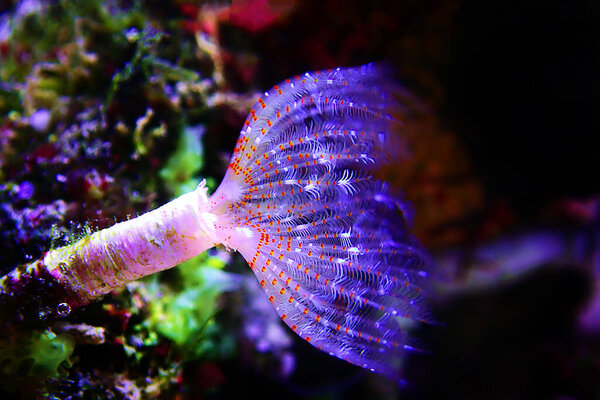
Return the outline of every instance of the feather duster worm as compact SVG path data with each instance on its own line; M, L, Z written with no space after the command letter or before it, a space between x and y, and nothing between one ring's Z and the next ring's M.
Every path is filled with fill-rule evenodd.
M409 336L407 327L416 322L429 322L428 310L423 305L426 257L408 234L400 203L389 195L386 185L373 177L374 170L389 159L399 147L391 133L395 120L386 113L396 105L391 85L380 65L366 65L361 67L313 72L288 79L264 93L251 110L243 127L223 182L212 196L208 196L204 185L151 212L97 232L72 245L49 251L40 260L14 270L0 280L0 299L5 305L2 318L22 320L65 315L74 307L84 305L133 280L174 266L218 244L239 251L246 260L281 318L295 333L317 348L362 367L399 379L402 359L406 351L418 351L418 346Z

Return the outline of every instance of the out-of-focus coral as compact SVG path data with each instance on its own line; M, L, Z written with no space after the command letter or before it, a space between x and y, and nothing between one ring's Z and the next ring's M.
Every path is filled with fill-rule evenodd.
M249 300L241 308L242 326L242 341L252 343L251 349L247 349L249 354L245 357L244 361L263 373L274 378L289 376L294 371L295 359L292 350L293 341L288 330L281 324L279 316L272 310L272 306L264 297L264 293L256 283L254 277L248 277L243 286L245 292L244 297Z
M431 249L437 248L467 241L474 232L464 228L483 213L485 208L485 194L481 184L475 175L466 150L455 133L443 127L431 108L420 101L410 92L399 92L405 109L395 116L403 123L398 128L397 134L402 138L404 149L402 159L390 165L382 171L382 177L391 183L393 187L402 188L403 196L408 199L414 208L413 228L416 236ZM481 237L482 232L476 232ZM494 236L489 232L488 237Z
M248 30L251 32L257 32L280 20L289 14L295 7L297 0L233 0L229 10L229 23Z

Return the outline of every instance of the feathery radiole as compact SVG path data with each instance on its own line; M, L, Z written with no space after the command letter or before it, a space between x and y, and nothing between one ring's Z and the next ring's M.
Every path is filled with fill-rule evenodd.
M211 197L202 183L194 190L153 211L94 233L71 245L49 251L36 262L17 268L0 280L0 299L5 305L3 319L22 319L61 316L141 277L170 268L219 244L240 252L247 261L280 317L294 332L317 348L362 367L399 379L402 360L406 351L419 351L407 328L415 322L430 322L428 311L422 303L424 292L421 288L426 279L426 256L415 244L408 232L399 201L390 196L385 184L373 177L373 172L395 154L398 145L392 133L400 123L387 114L396 104L392 85L381 66L369 64L361 67L312 72L288 79L264 93L251 110L243 127L223 182Z

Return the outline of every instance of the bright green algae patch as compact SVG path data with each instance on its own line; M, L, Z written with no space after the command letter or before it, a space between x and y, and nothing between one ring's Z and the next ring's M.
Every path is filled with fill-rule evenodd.
M32 331L29 336L16 338L13 342L0 346L0 381L4 382L3 386L10 385L11 380L10 377L19 376L19 378L32 377L46 377L55 374L60 365L69 359L75 347L74 339L69 334L61 334L57 335L49 330L43 331Z
M203 129L201 126L184 128L180 135L173 155L167 160L166 164L159 172L159 176L164 180L167 187L176 197L195 189L198 183L196 175L203 166L203 161L202 157L203 151L201 140Z
M174 342L185 359L192 359L227 354L232 354L234 346L234 340L223 333L213 318L219 309L218 301L221 294L236 287L236 281L233 276L222 271L227 262L218 257L203 254L180 265L177 269L179 276L172 286L181 286L176 289L170 289L165 285L158 284L158 277L152 277L146 288L153 299L149 303L149 315L144 324L150 331L154 331Z

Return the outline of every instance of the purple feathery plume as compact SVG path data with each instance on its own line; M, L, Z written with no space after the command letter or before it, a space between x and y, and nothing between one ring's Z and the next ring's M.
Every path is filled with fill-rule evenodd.
M407 231L400 204L389 196L386 185L373 177L372 172L399 149L391 131L399 123L386 113L394 106L393 89L382 67L370 64L362 67L313 72L287 80L265 92L252 109L244 125L223 183L211 198L216 207L225 207L234 229L225 231L220 241L242 253L280 316L293 331L319 349L360 366L398 379L403 354L407 351L418 351L418 346L405 329L415 321L426 322L430 319L423 304L426 256L416 247ZM257 232L250 240L245 230Z

